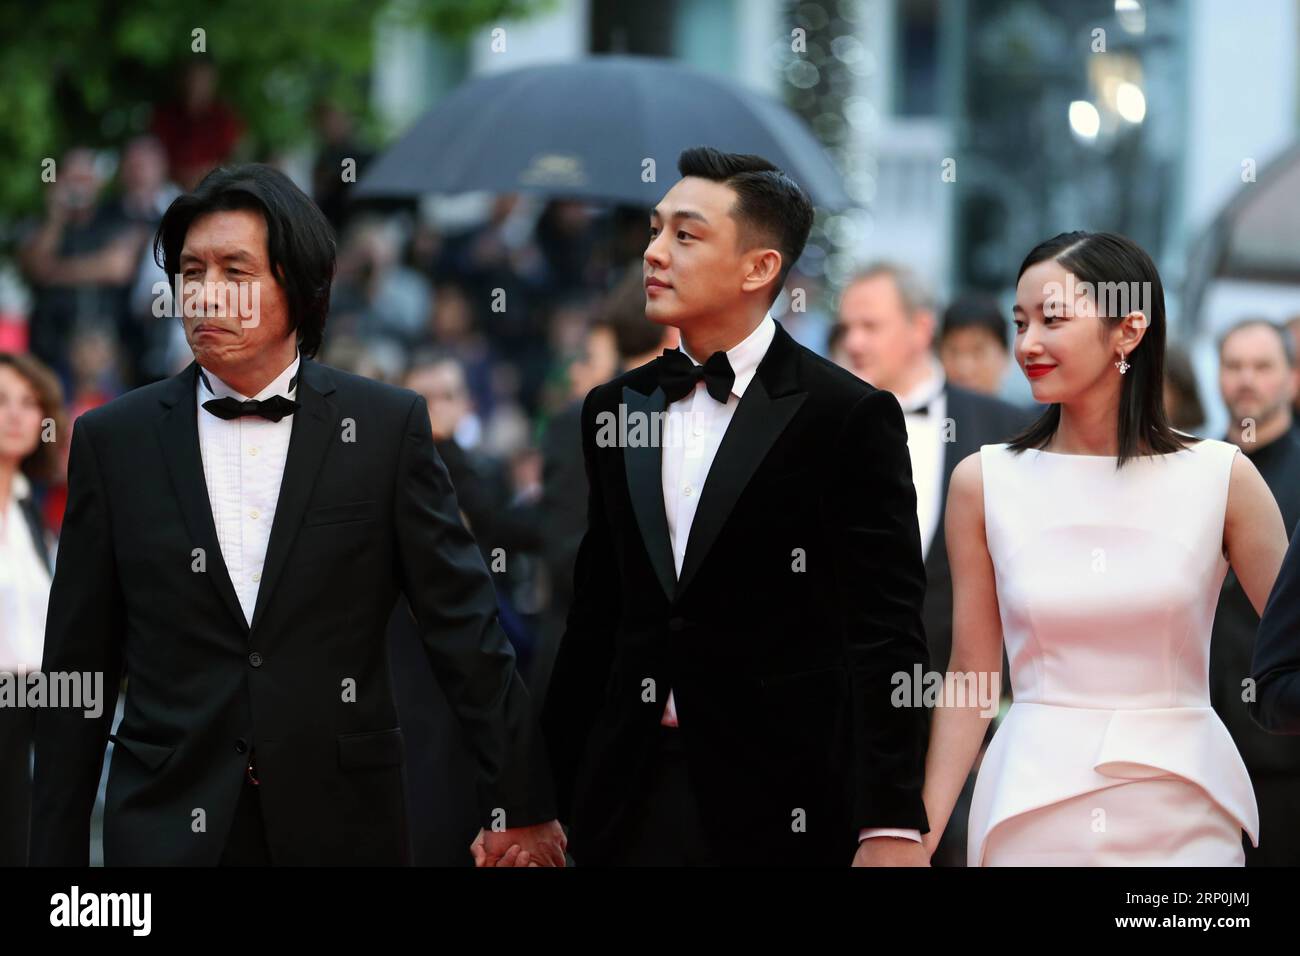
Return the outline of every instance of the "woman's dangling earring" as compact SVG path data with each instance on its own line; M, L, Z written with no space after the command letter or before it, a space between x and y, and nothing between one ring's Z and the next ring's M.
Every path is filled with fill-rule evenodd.
M1121 350L1120 355L1120 360L1114 363L1122 376L1131 366L1125 359L1124 354Z

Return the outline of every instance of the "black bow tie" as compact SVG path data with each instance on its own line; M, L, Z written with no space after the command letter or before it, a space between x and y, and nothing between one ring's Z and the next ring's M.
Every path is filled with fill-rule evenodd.
M905 410L905 414L928 416L930 407L929 404L924 404L914 408Z
M263 400L252 399L241 401L231 396L208 400L201 407L225 421L247 416L257 416L277 423L285 417L294 413L300 406L301 402L279 395L275 395ZM199 374L208 390L212 391L210 384L201 367ZM288 387L290 391L294 389L297 379L296 373Z
M725 352L716 350L703 365L696 365L681 349L666 349L659 361L659 383L670 404L690 393L698 382L704 381L708 392L719 403L726 404L736 377Z

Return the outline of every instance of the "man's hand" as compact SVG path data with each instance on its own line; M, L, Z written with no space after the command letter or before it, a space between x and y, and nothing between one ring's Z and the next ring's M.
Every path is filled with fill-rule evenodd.
M880 836L867 838L861 841L851 866L858 867L878 866L883 867L930 867L930 855L923 843L906 838Z
M567 838L558 822L553 820L542 824L492 831L481 829L470 847L476 867L517 866L564 867Z

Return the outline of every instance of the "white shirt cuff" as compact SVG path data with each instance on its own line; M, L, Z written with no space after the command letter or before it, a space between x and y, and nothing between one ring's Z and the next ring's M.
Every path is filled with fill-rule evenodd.
M859 834L859 841L874 837L895 837L908 839L923 843L919 830L913 829L887 828L862 828Z

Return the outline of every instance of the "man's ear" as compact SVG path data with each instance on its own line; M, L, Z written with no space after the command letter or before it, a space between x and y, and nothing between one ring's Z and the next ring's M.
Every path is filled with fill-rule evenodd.
M742 290L748 293L755 292L779 278L782 262L782 255L777 249L755 249L745 256L745 277L742 283ZM772 290L774 295L776 290Z
M924 344L927 351L932 350L936 336L936 319L933 309L918 309L912 313L912 322L924 339Z

